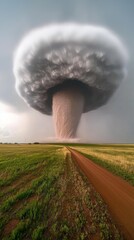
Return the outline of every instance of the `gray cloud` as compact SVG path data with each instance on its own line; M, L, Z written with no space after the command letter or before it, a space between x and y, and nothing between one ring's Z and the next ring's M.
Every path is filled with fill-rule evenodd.
M119 39L115 35L105 28L90 25L70 24L60 24L56 25L52 25L34 30L24 38L16 52L14 63L14 72L16 79L16 87L19 93L30 106L41 112L49 115L52 113L51 98L49 93L51 89L70 80L76 80L83 84L88 92L87 95L85 91L86 98L84 112L86 112L97 108L103 105L107 102L126 74L127 52Z
M0 101L4 101L13 105L19 113L26 112L29 114L29 109L17 95L15 91L15 82L12 70L14 50L23 36L27 34L33 28L49 23L68 21L82 22L90 24L97 24L108 27L119 35L124 41L130 52L130 58L128 68L128 75L126 80L116 92L108 104L96 111L91 112L83 116L79 129L78 134L90 140L99 141L113 141L134 142L134 103L134 94L133 96L134 83L133 79L134 49L133 45L134 39L132 32L134 17L133 13L134 5L133 1L118 0L109 1L105 0L104 1L76 0L70 0L66 1L62 0L54 1L50 0L26 1L27 0L21 1L13 0L15 1L2 1L0 4L0 25L1 31L0 46L1 50L0 59ZM53 134L51 130L50 123L44 127L48 129L48 135ZM40 115L43 122L44 116ZM40 131L39 127L36 128Z

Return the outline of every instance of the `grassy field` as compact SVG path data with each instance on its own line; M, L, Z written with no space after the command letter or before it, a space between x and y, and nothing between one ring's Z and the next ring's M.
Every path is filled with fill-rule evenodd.
M65 240L74 239L78 240L91 239L114 239L118 240L123 238L116 227L108 211L107 207L99 195L83 175L72 160L69 153L64 146L56 145L18 145L20 144L13 145L1 144L0 147L0 239L5 240L57 240ZM86 151L87 154L94 153L95 155L95 151L88 146L87 148L78 148L79 150ZM106 151L105 147L102 151Z
M104 167L111 171L113 173L121 177L126 180L131 184L134 185L134 145L127 145L124 144L120 145L78 145L76 146L72 145L73 148L79 151L99 165Z

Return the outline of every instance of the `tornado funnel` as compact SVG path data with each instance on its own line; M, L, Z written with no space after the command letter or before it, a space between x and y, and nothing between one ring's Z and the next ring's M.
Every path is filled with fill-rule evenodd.
M58 138L62 138L66 139L71 138L75 138L76 134L77 127L81 117L84 107L84 96L79 88L76 88L78 87L74 85L74 87L66 86L60 90L56 92L53 96L53 100L52 109L55 127L56 133L56 135Z
M77 129L81 116L81 114L98 108L107 103L126 75L127 53L125 48L117 36L110 31L104 28L95 26L75 24L60 24L58 25L51 25L40 28L29 33L22 41L16 51L14 62L14 72L16 80L16 89L19 94L28 104L28 105L44 114L53 115L54 124L57 138L75 138Z

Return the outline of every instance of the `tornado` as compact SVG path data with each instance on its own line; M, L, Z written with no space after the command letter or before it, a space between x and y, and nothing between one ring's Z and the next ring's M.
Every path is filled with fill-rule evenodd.
M56 136L59 138L69 139L70 138L75 138L77 127L83 111L84 105L84 97L80 89L75 86L64 86L61 91L56 92L53 97L53 105L52 105L54 121L56 132Z
M16 89L19 94L29 106L44 114L53 115L54 127L55 127L56 137L60 139L68 139L76 137L77 128L81 118L82 113L94 110L106 104L120 84L122 80L126 77L128 56L127 51L120 39L114 33L107 29L99 26L86 25L82 24L73 24L58 24L46 26L40 28L32 31L22 40L15 53L14 60L14 65L13 69L16 81Z

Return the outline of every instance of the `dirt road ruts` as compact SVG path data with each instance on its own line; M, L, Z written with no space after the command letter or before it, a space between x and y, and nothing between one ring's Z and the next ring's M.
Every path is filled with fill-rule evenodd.
M72 158L76 161L78 165L85 174L89 180L100 194L104 200L106 202L113 217L117 223L119 227L123 233L126 239L133 240L134 240L134 187L119 177L114 175L105 169L99 166L78 152L69 148L68 149L71 153Z

